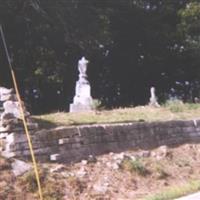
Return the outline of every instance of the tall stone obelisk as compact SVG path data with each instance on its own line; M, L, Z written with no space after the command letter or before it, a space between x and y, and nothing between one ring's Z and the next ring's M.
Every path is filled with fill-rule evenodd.
M87 68L87 64L90 62L84 58L86 57L82 57L81 60L78 61L79 79L76 83L75 94L72 105L71 103L69 111L72 112L78 112L91 111L93 110L93 106L92 105L93 100L91 96L91 88L88 80L87 79L87 73L86 75Z

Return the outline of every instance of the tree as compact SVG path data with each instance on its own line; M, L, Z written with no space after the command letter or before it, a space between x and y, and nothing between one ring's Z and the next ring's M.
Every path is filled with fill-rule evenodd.
M179 25L179 30L181 34L185 37L185 40L188 45L188 49L189 47L191 48L198 51L200 47L200 35L199 37L200 29L200 3L196 1L194 1L189 3L188 3L185 8L180 10L179 13L181 20L180 24Z
M65 102L69 96L68 103L72 97L72 88L75 82L76 76L75 77L77 61L83 55L87 55L99 51L99 45L106 45L108 42L108 37L107 25L109 22L105 14L104 8L98 7L93 7L96 5L94 1L87 0L83 2L70 0L65 1L61 0L56 1L52 0L19 0L13 1L7 0L1 2L1 22L3 23L6 36L14 62L15 69L17 73L20 84L23 89L22 91L29 90L30 96L32 96L32 101L34 101L34 96L33 91L40 90L40 98L58 98L56 95L61 93L65 96L59 97ZM46 103L42 106L50 107L54 106L55 102L48 102L52 105ZM47 86L51 90L46 90ZM40 101L45 101L45 99L41 99Z
M86 56L90 61L88 72L92 88L92 95L96 98L101 99L106 107L146 104L149 100L149 90L151 86L155 86L161 100L166 100L171 95L182 98L186 101L191 99L198 94L189 94L188 90L197 91L199 87L199 58L198 54L199 36L199 3L195 1L181 0L174 1L166 0L77 0L0 0L0 20L3 25L14 66L20 85L21 91L31 105L34 112L44 112L57 109L67 109L67 105L72 101L77 73L77 63L81 56ZM5 54L1 52L0 56L5 59L0 59L1 64L0 75L3 84L10 85L10 78L6 63Z
M200 75L199 77L200 71L200 58L199 60L200 52L200 3L197 1L189 1L191 2L187 3L185 7L179 11L180 22L178 25L178 30L180 35L180 39L181 37L183 41L183 46L186 57L182 59L187 63L185 67L184 72L187 76L189 80L190 86L190 91L192 94L193 98L197 96L198 98L200 95L200 80L199 82Z

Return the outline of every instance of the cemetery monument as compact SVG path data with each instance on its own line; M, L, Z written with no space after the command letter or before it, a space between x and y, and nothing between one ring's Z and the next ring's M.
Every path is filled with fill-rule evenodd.
M86 75L87 68L87 64L90 62L84 58L86 57L82 57L81 60L78 61L79 79L76 83L75 91L75 95L73 99L73 103L69 105L71 106L70 107L69 111L72 112L80 112L89 111L93 110L93 100L91 96L91 89L89 81L87 79L87 73Z
M158 104L157 98L155 92L155 87L151 87L150 89L150 93L151 95L149 105L155 107L160 107L159 102Z

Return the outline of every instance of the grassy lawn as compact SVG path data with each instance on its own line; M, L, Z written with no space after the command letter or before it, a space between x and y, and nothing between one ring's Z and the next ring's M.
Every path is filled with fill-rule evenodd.
M155 108L148 106L140 106L132 108L122 108L110 110L106 110L94 112L78 113L70 113L60 112L47 114L38 116L34 116L34 117L40 125L41 127L45 128L49 128L59 126L79 125L84 124L88 124L111 123L127 122L140 121L147 121L149 122L154 121L158 121L177 120L196 119L200 118L200 104L185 104L178 102L171 102L164 105L159 108Z

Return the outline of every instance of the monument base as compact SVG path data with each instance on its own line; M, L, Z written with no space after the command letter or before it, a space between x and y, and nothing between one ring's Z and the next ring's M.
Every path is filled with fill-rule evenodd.
M93 109L91 105L87 105L79 103L80 104L70 104L69 112L84 112L93 111Z

